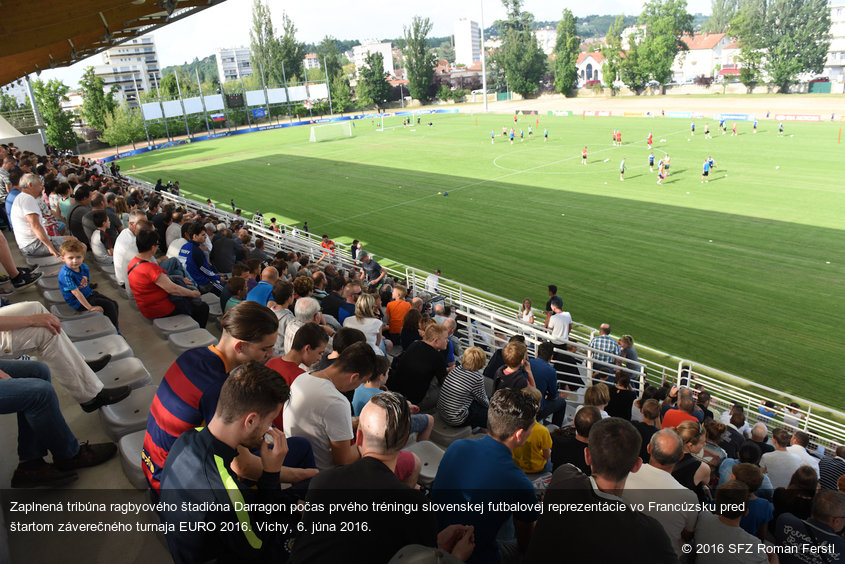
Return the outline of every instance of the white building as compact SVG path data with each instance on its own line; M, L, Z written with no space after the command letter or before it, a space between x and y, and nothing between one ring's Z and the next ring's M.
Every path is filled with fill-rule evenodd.
M845 81L845 1L839 0L831 0L831 30L830 28L831 41L825 66L824 75L828 76L832 82L840 82Z
M603 58L602 53L598 52L583 52L579 54L576 62L576 66L579 86L583 86L592 81L602 81L602 74Z
M557 35L557 29L549 27L549 28L536 29L535 33L538 45L545 54L549 55L553 53L555 47Z
M221 83L250 76L253 72L250 57L250 49L246 47L237 47L233 48L220 48L215 52L219 79Z
M631 49L631 39L633 35L634 43L638 44L645 38L647 26L643 25L636 25L625 28L621 33L621 43L622 49L626 51Z
M470 66L474 63L481 61L481 30L478 23L474 21L464 18L460 18L455 22L454 33L455 59L455 64Z
M303 62L303 66L306 71L310 69L317 68L321 67L321 63L315 53L309 53L304 56Z
M394 70L391 43L387 42L383 43L376 42L375 40L366 40L360 45L353 47L353 59L356 69L356 76L360 75L360 70L365 64L366 57L371 53L381 53L384 61L384 71L390 75L394 74Z
M732 43L725 34L702 33L691 36L687 35L681 38L689 50L678 53L672 66L673 76L673 82L682 83L702 75L713 77L717 71L717 67L722 65L723 57L722 53L725 48L729 47Z
M102 52L104 64L94 67L94 74L104 79L104 87L107 92L112 86L116 86L116 98L120 101L127 101L131 107L137 107L138 103L135 93L136 84L139 92L145 92L155 89L155 82L162 80L154 41L152 36L140 36Z

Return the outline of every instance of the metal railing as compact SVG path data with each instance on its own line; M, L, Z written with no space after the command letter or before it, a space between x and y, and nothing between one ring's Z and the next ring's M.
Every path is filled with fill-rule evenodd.
M616 366L630 373L632 383L637 382L641 393L646 383L660 386L666 383L682 386L702 386L712 395L712 405L725 410L736 404L744 405L750 425L759 421L771 426L803 430L809 434L813 443L826 448L832 448L845 443L845 413L765 386L729 373L637 343L640 369L636 371ZM535 309L535 322L532 326L518 319L520 304L504 297L445 278L439 277L436 293L426 288L426 281L431 273L385 258L387 274L397 281L404 281L412 295L441 299L455 308L464 342L469 345L481 345L490 354L516 332L523 334L528 345L535 347L551 336L543 326L544 312ZM202 203L166 192L160 192L163 198L191 210L214 216L226 221L241 220L251 232L264 238L267 249L304 252L314 261L328 252L320 245L321 238L288 225L278 224L279 233L270 229L266 225ZM594 355L599 352L623 364L627 359L589 347L590 339L598 333L598 329L574 322L567 343L574 344L580 352L570 354L582 363L587 375L591 374ZM352 269L360 266L352 257L350 246L336 242L336 250L327 257L338 268ZM132 186L151 191L155 188L148 182L127 177ZM774 417L757 411L766 401L774 404ZM791 402L798 404L798 408L790 407ZM585 383L594 381L588 376Z

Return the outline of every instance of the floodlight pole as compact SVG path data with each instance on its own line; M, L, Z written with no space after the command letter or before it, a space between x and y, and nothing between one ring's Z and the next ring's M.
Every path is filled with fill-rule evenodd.
M210 127L203 93L202 91L202 87L199 76L198 72L198 68L195 68L197 82L198 82L199 91L200 99L202 104L204 117L205 119L208 134L211 135Z
M143 108L141 104L138 89L136 78L134 72L132 75L133 83L135 91L136 101L138 103L138 107L141 113L145 132L146 139L149 147L151 144Z
M324 70L326 78L326 83L329 103L330 105L330 115L333 116L332 100L331 99L330 84L328 72L327 67L326 57L324 57Z
M177 85L177 90L179 98L180 105L182 109L185 122L186 130L186 134L189 141L191 137L191 134L188 123L187 116L181 92L180 84L179 83L178 74L174 68L174 75L176 79Z
M480 0L481 10L480 30L481 40L481 46L482 78L483 100L483 110L486 114L488 110L487 87L486 64L486 53L484 45L484 30L483 7L483 0Z
M158 97L162 115L162 119L165 127L166 135L167 140L170 142L171 138L169 134L169 129L167 125L166 117L165 113L158 83L157 77L155 73L152 74L154 79Z
M270 110L269 103L269 98L264 76L263 65L259 59L260 71L263 91L264 91L266 109L267 111L267 117L268 123L272 123Z

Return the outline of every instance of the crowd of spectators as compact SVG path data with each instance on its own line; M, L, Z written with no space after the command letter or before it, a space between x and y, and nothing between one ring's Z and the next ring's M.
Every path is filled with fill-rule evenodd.
M369 535L344 535L316 525L325 516L305 512L305 535L261 535L258 543L242 530L170 533L166 539L177 563L205 559L290 559L294 562L339 561L367 553L367 561L384 562L407 545L422 545L467 562L535 562L560 560L677 562L687 554L686 546L740 542L768 542L770 547L812 544L842 554L845 519L845 446L819 460L806 433L775 424L771 405L749 415L737 404L720 416L712 411L710 393L700 388L643 385L632 378L642 367L630 335L615 340L607 323L589 343L589 363L571 339L572 318L552 285L546 307L547 342L529 345L516 333L498 350L489 341L463 349L470 326L444 303L429 304L440 284L439 273L426 283L429 294L413 295L359 245L354 245L357 268L338 269L333 241L323 236L320 260L286 249L271 249L242 223L173 206L154 191L129 190L119 178L102 178L87 168L47 161L43 174L19 170L32 157L13 153L10 169L4 153L0 182L17 189L10 211L18 247L28 256L60 255L68 271L61 280L68 302L85 309L101 308L117 327L116 310L87 285L86 248L99 263L113 262L117 277L149 320L184 312L205 327L210 311L200 295L210 292L220 299L222 336L215 345L182 353L162 378L148 420L141 464L154 496L166 501L206 501L232 487L248 500L362 501L362 491L401 503L435 501L440 511L380 516ZM59 429L52 443L38 438L47 426L21 424L16 487L66 483L77 469L113 456L110 446L81 447L63 427L49 380L29 366L0 363L0 408L20 412L25 409L8 401L8 380L37 382L24 391L38 396L45 424ZM419 490L422 460L405 446L412 434L419 443L429 438L439 419L444 426L471 427L476 437L453 441L443 455L429 491ZM115 401L123 391L95 389L88 366L76 361L75 373L60 380L87 411ZM41 309L24 312L37 321L44 348L72 356ZM551 504L621 502L617 511L550 511ZM716 503L717 510L664 511L647 502ZM24 325L1 308L0 336L10 344ZM522 323L535 322L528 299L518 317ZM736 562L773 560L774 549ZM342 510L332 519L349 523L355 512ZM163 522L178 522L185 515L163 512ZM268 519L259 512L246 510L253 523ZM499 503L480 512L472 504ZM9 270L12 279L32 273ZM56 464L42 460L49 449ZM242 521L234 512L223 518Z

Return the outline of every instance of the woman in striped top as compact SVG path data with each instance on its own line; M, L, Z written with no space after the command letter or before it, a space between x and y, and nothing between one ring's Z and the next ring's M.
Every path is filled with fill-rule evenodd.
M487 412L489 404L484 385L483 376L480 371L486 363L486 356L483 350L477 347L470 347L463 353L461 366L449 372L441 388L437 405L438 412L445 422L452 426L470 425L474 427L487 427Z

